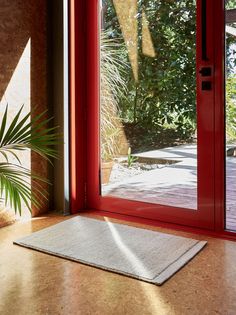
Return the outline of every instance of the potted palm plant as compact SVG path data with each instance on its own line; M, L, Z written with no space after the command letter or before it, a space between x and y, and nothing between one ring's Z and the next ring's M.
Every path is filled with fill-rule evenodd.
M31 212L31 205L38 207L47 199L47 192L43 187L44 183L48 183L48 180L37 175L31 172L31 170L26 168L21 165L21 161L18 153L23 150L31 150L51 162L51 159L57 156L54 146L57 143L59 134L55 131L57 127L46 127L51 119L45 118L46 111L36 116L29 121L31 115L30 111L25 117L21 117L22 107L10 123L8 121L8 107L6 107L0 126L0 153L2 157L0 164L0 195L2 204L9 205L15 212L17 214L21 215L23 203ZM8 162L10 155L14 157L16 161L15 163ZM33 184L34 190L30 189Z

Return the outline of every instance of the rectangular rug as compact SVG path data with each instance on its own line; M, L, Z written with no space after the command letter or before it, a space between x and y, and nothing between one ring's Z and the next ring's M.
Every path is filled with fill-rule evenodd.
M189 238L181 237L115 223L77 216L73 218L31 234L14 242L16 244L60 257L128 276L159 285L163 283L187 263L206 245L207 241L200 241Z

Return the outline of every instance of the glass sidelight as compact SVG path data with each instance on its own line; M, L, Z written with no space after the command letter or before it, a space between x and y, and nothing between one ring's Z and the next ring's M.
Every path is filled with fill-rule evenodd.
M121 198L132 200L191 209L197 209L198 184L197 155L197 117L196 100L197 96L196 81L196 26L197 6L195 0L170 1L142 0L103 0L101 10L100 55L100 172L101 195ZM202 58L206 57L205 36L205 32L202 41ZM209 76L204 71L212 71L209 67L202 71L202 76ZM204 28L204 7L203 3L202 12L202 23Z
M225 2L225 32L226 36L225 43L225 85L226 89L225 106L226 130L226 229L236 231L236 0L229 0Z

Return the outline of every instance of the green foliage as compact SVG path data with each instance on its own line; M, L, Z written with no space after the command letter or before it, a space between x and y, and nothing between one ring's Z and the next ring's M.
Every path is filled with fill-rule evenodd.
M120 120L118 116L118 107L119 109L118 101L119 97L126 89L124 78L125 70L128 66L123 57L125 53L124 46L123 44L116 40L108 38L107 32L103 30L101 33L101 74L100 72L101 80L101 155L103 161L109 161L118 153L118 141L120 133Z
M226 127L227 141L228 143L236 141L236 70L235 72L236 66L236 43L235 38L232 34L226 33ZM226 3L226 8L227 10L236 8L236 0L227 0ZM230 26L234 27L234 24L227 24Z
M30 201L37 207L41 206L46 199L48 193L44 190L40 184L40 182L50 183L48 181L32 173L27 169L15 164L7 163L0 163L0 191L1 199L4 195L5 203L9 203L10 207L14 208L15 212L21 215L22 209L22 200L31 212L31 208ZM31 188L32 182L34 185L34 192L33 194Z
M231 9L235 9L236 7L236 0L225 0L225 7L227 10Z
M226 129L228 143L236 140L236 75L229 77L228 78L226 82Z
M22 205L23 201L31 212L31 207L30 202L38 208L47 198L47 191L42 186L43 183L49 183L46 179L31 173L31 171L21 166L21 162L17 152L24 150L29 149L51 162L51 158L57 157L56 150L52 147L57 143L59 135L55 131L56 127L52 128L48 128L47 125L51 119L44 118L46 112L36 116L30 121L29 120L31 113L29 113L20 119L23 106L18 112L7 129L8 113L8 108L7 106L2 119L0 130L0 153L7 162L0 162L0 195L15 211L21 215ZM19 163L9 163L8 158L11 154ZM34 186L34 192L32 192L31 187L32 183Z
M136 160L137 162L137 157L132 156L131 153L131 149L130 146L128 150L127 161L128 167L131 167Z
M124 95L120 95L119 100L120 115L124 122L139 124L148 128L165 128L171 126L185 134L190 136L195 128L196 118L196 87L195 72L196 36L195 32L196 20L196 0L164 1L138 0L138 57L139 79L136 83L133 77L132 69L127 69L123 75L127 86L128 92ZM105 16L105 26L110 38L123 38L122 33L114 7L111 0L106 0L107 6ZM142 52L142 21L141 23L143 9L146 14L152 39L156 54L156 58L145 56ZM123 55L124 61L128 61L128 54Z

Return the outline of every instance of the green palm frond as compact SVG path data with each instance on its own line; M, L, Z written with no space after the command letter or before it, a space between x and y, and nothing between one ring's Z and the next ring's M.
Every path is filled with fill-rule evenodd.
M36 116L30 121L31 111L21 119L20 118L21 113L23 108L23 105L7 129L6 126L8 115L8 108L7 106L1 123L0 134L0 152L7 160L7 154L9 153L19 160L14 150L21 150L30 149L35 152L42 156L48 160L51 160L51 158L56 158L57 156L54 146L58 141L59 135L56 131L57 127L46 127L52 118L43 118L46 114L47 110Z
M48 183L48 181L43 178L33 174L27 169L21 166L9 163L0 163L0 197L5 199L5 203L10 205L10 207L14 209L15 213L19 213L21 215L22 206L22 202L24 202L30 212L31 210L31 203L37 207L42 205L43 201L47 200L47 193L45 189L43 189L41 183ZM31 186L31 181L35 182L34 183L34 193L32 193Z
M45 118L47 110L31 119L31 111L22 118L20 117L22 112L23 106L20 109L8 127L8 107L7 105L0 126L0 153L6 161L5 163L0 163L0 198L5 200L15 212L21 214L23 202L31 212L31 204L39 208L47 198L47 192L43 187L43 183L49 183L46 179L31 173L31 171L21 166L21 162L16 152L29 149L37 153L52 163L51 160L57 157L57 153L54 147L58 142L60 137L59 133L56 132L57 127L47 127L52 118ZM18 162L18 164L9 163L8 159L9 155L14 156ZM35 187L32 192L31 186Z

